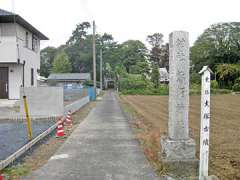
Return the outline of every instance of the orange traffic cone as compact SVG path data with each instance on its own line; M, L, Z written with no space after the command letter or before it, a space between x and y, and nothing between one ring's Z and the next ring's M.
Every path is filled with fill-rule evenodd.
M4 175L0 174L0 180L4 180Z
M70 129L71 129L73 124L72 123L72 116L71 111L68 111L68 112L65 123L69 130Z
M61 120L59 119L57 123L58 123L57 128L56 137L64 137L65 133L64 135L64 130L63 125Z

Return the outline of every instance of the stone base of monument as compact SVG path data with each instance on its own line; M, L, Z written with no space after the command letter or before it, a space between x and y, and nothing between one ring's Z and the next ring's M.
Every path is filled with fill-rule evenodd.
M198 161L195 156L195 152L196 147L195 143L193 139L183 140L174 140L170 139L167 137L162 137L161 140L161 147L162 151L159 154L159 159L160 157L163 164L169 175L170 173L172 177L183 177L181 178L188 177L196 177L198 174Z

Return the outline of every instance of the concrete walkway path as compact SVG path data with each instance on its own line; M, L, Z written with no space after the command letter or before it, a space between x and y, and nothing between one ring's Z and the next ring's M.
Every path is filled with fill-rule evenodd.
M25 179L36 180L114 180L153 180L158 179L149 165L132 132L128 121L123 114L121 110L115 94L114 92L109 91L104 94L103 100L98 102L96 107L91 112L88 116L75 130L72 134L51 159L41 168L33 173Z

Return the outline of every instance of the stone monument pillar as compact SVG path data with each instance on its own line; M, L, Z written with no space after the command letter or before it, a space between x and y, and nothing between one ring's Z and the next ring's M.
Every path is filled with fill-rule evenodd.
M188 33L183 31L175 31L170 34L169 39L169 99L169 109L168 132L168 137L161 137L161 148L162 146L161 158L163 163L167 163L170 168L170 170L183 172L183 171L191 169L189 166L193 165L192 162L194 162L194 166L196 166L195 151L195 144L194 140L189 138L189 121L188 117L189 111L189 68L190 64L189 59L189 46ZM193 167L195 169L190 171L197 171L197 167Z

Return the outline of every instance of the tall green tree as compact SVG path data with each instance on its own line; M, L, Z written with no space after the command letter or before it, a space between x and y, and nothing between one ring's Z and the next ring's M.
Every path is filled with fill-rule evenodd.
M92 25L88 22L83 22L79 24L77 24L76 28L72 33L72 35L67 42L68 45L77 44L75 43L80 44L81 44L81 42L85 39L87 35L87 31L91 26Z
M221 23L213 24L202 33L198 38L191 49L190 57L193 65L196 72L200 70L204 65L209 65L214 71L218 64L222 64L224 63L231 64L240 63L240 22L228 22L226 23Z
M151 75L151 80L153 83L155 88L158 88L160 83L160 78L159 67L155 64L154 66L153 64Z
M52 72L55 73L70 73L72 71L72 67L68 57L66 53L64 51L60 51L55 57L53 63Z
M131 67L131 66L135 65L139 62L145 62L146 60L147 53L147 49L146 47L141 41L137 40L129 40L121 44L120 51L117 53L120 53L120 58L122 61L122 63L125 67L127 72L130 73Z
M88 31L91 26L92 25L88 22L83 22L79 24L78 24L72 34L68 41L67 40L65 51L69 57L69 59L72 65L72 71L77 73L82 72L90 72L91 63L92 55L92 35L90 35L89 36Z
M148 43L150 44L152 48L151 47L150 56L150 61L156 65L156 64L160 67L166 67L168 70L169 62L169 48L168 43L164 44L163 43L163 34L159 33L155 33L152 35L148 35L147 38Z
M41 58L40 65L40 75L46 77L48 77L52 68L52 64L57 51L57 48L51 47L47 47L42 50L41 49L40 58Z

